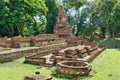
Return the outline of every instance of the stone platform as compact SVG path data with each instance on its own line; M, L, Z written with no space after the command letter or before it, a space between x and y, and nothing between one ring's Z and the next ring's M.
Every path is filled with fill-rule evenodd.
M62 61L75 61L73 60L78 61L92 62L95 58L97 56L103 51L107 48L106 47L92 46L94 47L89 46L79 45L80 46L71 47L64 49L60 50L59 52L55 53L53 58L57 61L54 62L58 63Z
M55 43L47 45L46 45L39 47L32 47L18 48L5 51L0 52L0 63L13 61L15 59L19 58L23 56L27 56L28 59L28 56L36 54L41 54L42 53L49 52L50 54L50 51L62 49L63 48L67 45L66 42L58 42L60 43Z

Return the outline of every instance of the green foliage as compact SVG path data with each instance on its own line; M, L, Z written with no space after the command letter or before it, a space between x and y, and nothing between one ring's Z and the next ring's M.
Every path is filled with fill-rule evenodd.
M86 0L63 0L63 5L67 8L72 8L72 7L77 9L81 7L83 4L84 2L85 4Z
M120 0L118 0L113 8L113 9L110 15L111 18L109 20L109 24L110 28L109 29L116 33L119 33L120 32L119 27L120 29L119 23L120 25L120 20L119 22L120 18L120 13L119 15L120 11Z
M85 0L80 1L80 0L75 1L73 0L69 1L65 0L62 1L64 2L63 5L64 5L67 10L68 8L67 12L68 10L68 16L70 20L69 21L73 29L73 33L74 32L76 36L82 35L82 38L91 37L92 39L93 35L93 34L97 28L93 26L91 17L92 11L90 7L88 6L91 4L87 4L89 3ZM73 11L73 15L72 12L71 11ZM84 5L85 4L87 5Z
M46 18L47 19L46 32L49 33L53 33L53 29L55 28L57 20L56 19L58 12L58 4L54 1L56 0L46 0L46 3L45 1L47 8L48 6L48 10Z
M120 1L118 0L95 0L91 2L87 2L86 0L81 1L77 0L76 1L72 0L68 1L69 0L63 0L63 4L67 10L68 12L69 18L70 20L69 21L72 26L74 33L75 31L77 36L81 34L82 36L87 37L92 37L92 36L94 37L93 33L96 33L96 30L100 29L100 33L99 31L100 37L105 38L106 33L107 34L111 37L113 36L113 38L115 33L119 33L120 32L119 27L119 7ZM70 14L69 13L71 13L70 9L74 9L74 14L75 12L74 16ZM84 3L84 7L83 5ZM77 26L77 30L76 28ZM77 5L78 4L80 5Z
M108 31L109 34L110 30L115 28L113 24L112 23L113 19L111 18L114 18L110 16L113 14L113 10L115 3L116 5L116 0L95 0L90 6L92 11L91 16L92 21L93 25L94 26L102 28L101 29L101 37L103 37L104 38L107 31Z
M58 13L59 1L51 0L9 0L1 0L0 5L0 28L0 36L10 36L8 37L14 36L23 35L27 36L40 34L45 33L53 33L53 30L56 24L56 17ZM76 35L77 36L81 35L85 37L94 37L93 32L94 34L99 27L100 31L99 34L101 34L100 36L104 38L106 34L110 35L110 37L114 37L114 34L120 33L120 25L119 27L120 21L119 22L120 18L120 0L95 0L91 2L89 2L86 0L61 0L64 2L62 3L65 8L66 9L69 20L70 23L73 29L73 31ZM73 13L70 11L73 10Z
M8 32L4 27L0 26L0 37L4 37L8 34L10 34Z
M79 16L77 21L79 21L77 24L77 30L78 28L77 32L76 36L77 35L81 34L83 37L84 38L88 37L92 38L93 36L94 31L95 33L96 27L93 26L91 18L91 13L90 15L91 11L89 7L90 6L86 6L86 7L82 9L83 10L78 13Z
M11 0L2 0L0 3L0 25L6 29L7 29L9 33L9 37L10 36L22 35L23 30L25 26L30 26L27 24L33 24L31 25L35 27L37 26L33 25L34 24L35 24L34 16L35 18L35 16L39 16L39 13L42 13L44 16L46 13L47 9L43 1L41 0L15 0L17 1Z

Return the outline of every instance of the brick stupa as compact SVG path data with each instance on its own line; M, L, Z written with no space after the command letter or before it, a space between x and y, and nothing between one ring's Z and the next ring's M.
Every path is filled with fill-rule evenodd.
M57 21L56 28L54 30L54 34L58 36L60 38L65 38L63 39L75 37L72 32L72 30L68 22L68 16L67 18L66 13L63 7L61 5L60 8L58 12Z

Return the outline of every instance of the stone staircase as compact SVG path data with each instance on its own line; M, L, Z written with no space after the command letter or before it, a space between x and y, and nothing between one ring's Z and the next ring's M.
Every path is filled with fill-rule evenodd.
M41 57L46 59L46 64L44 65L49 66L53 65L53 61L55 61L50 59L52 58L49 58L53 55L51 54Z

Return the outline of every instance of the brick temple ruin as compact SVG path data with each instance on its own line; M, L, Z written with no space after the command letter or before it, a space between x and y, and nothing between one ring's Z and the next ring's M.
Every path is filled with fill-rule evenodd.
M86 40L80 40L76 37L73 35L72 30L68 22L68 18L66 15L66 13L63 7L61 6L58 13L57 20L56 28L54 30L54 34L40 34L36 36L26 37L15 37L11 38L3 37L5 38L0 38L0 61L1 63L6 62L13 61L13 60L23 56L25 56L25 60L24 63L28 63L32 64L43 65L55 66L56 65L57 70L61 72L61 73L74 74L81 74L85 73L85 74L89 73L91 67L90 67L89 63L98 55L103 51L107 48L106 47L98 46L97 46L95 42L93 42ZM74 65L71 67L69 66ZM82 68L84 67L85 69Z
M75 38L75 37L72 32L72 30L68 22L68 17L67 17L65 12L62 6L61 6L58 12L57 21L56 28L54 30L54 34L58 36L60 38L68 39L69 38Z

